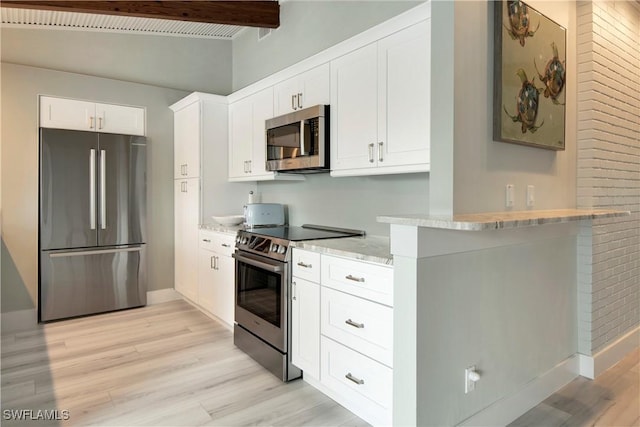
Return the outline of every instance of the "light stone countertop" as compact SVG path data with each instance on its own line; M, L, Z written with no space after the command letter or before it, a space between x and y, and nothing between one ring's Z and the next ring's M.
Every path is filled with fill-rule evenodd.
M389 237L381 236L366 236L364 237L355 237L331 239L325 239L305 241L292 242L292 246L298 248L320 253L339 256L364 261L393 266L393 258L390 252L390 241Z
M620 217L630 215L630 211L584 209L560 209L556 210L541 210L506 212L467 214L453 215L453 217L443 217L423 215L378 216L376 221L384 223L442 229L472 231L493 230L528 227L556 223L565 223L573 221Z
M200 224L199 227L202 230L212 231L215 232L227 234L235 236L239 230L243 230L243 225L225 226L215 223L207 223L205 224Z

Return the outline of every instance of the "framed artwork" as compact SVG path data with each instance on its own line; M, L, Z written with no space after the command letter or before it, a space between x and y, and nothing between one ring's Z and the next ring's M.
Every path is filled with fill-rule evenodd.
M499 0L495 3L494 44L494 140L527 145L554 150L565 150L566 54L566 30L561 26L520 0L509 1Z

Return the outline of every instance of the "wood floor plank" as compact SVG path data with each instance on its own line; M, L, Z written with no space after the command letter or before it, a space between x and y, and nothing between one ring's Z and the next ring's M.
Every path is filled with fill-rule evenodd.
M71 419L50 424L57 426L213 425L218 426L263 425L276 426L341 426L364 427L369 425L303 381L283 383L234 346L232 333L224 326L183 301L174 301L148 307L46 324L30 330L4 334L1 341L2 409L47 409L70 410ZM545 401L542 406L513 425L532 426L635 425L640 421L634 399L638 397L638 379L640 375L640 352L636 352L627 363L617 365L594 381L579 378ZM32 421L2 420L2 426L33 427Z

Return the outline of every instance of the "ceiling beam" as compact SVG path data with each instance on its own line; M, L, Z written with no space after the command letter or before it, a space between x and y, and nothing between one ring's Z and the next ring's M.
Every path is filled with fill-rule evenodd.
M177 1L171 0L161 1L128 0L106 1L99 0L89 1L55 0L2 0L1 6L5 7L101 14L198 22L255 27L274 28L279 27L279 1L205 1L195 0Z

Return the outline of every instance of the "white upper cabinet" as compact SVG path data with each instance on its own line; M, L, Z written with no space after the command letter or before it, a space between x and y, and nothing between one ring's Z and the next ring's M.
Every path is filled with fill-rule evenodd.
M332 175L336 176L423 172L429 171L430 91L430 21L424 21L349 53L331 62L331 110L332 130L331 135Z
M230 105L229 118L230 122L229 149L230 154L229 179L233 181L252 180L258 180L262 178L267 178L274 173L265 171L266 155L266 142L265 121L273 116L273 88L269 88L238 101Z
M62 98L42 96L40 100L40 127L124 134L129 135L145 135L145 108L98 103Z
M329 104L330 100L330 64L326 63L274 85L276 115L286 114L292 112L305 108L320 104Z
M199 177L200 173L201 127L201 102L197 101L187 106L174 112L174 179L179 179Z
M304 180L304 176L294 175L281 175L266 170L266 134L265 121L274 117L273 98L273 86L263 90L232 103L229 108L229 181L255 181L281 179Z

